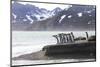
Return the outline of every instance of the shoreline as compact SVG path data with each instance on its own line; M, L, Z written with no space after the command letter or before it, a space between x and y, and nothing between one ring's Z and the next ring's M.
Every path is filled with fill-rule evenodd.
M12 60L48 60L61 59L95 59L95 56L91 55L93 54L88 54L84 53L80 54L76 53L77 54L64 54L50 55L46 56L44 51L40 51L36 52L27 54L21 55L17 57L12 58Z

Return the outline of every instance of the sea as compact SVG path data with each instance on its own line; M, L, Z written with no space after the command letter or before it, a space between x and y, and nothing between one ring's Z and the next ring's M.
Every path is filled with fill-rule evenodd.
M88 32L89 36L95 35L95 31L12 31L12 58L15 57L17 57L21 55L28 54L34 52L36 52L42 50L43 47L47 45L56 44L56 39L51 35L56 35L60 33L68 33L73 32L73 33L75 37L79 37L81 36L86 37L86 33L84 32ZM48 60L50 61L44 60L15 60L17 61L13 60L12 61L12 65L22 65L37 64L41 64L50 63L54 63L69 62L76 61L80 61L79 59L75 60L77 59L62 59L58 60ZM81 60L84 61L95 60L93 59L83 59L85 60Z

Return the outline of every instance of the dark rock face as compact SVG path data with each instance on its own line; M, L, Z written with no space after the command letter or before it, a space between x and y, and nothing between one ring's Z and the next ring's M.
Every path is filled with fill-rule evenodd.
M45 50L45 55L49 55L62 54L77 54L78 53L79 54L84 53L91 54L91 53L95 54L96 52L96 42L95 41L91 42L93 41L89 42L82 42L76 43L72 43L66 44L68 43L59 45L53 45L45 46L43 49L44 52Z
M74 36L72 32L71 33L65 34L66 33L61 33L57 35L53 35L53 38L54 36L57 40L57 44L53 45L55 44L51 45L48 45L43 47L42 51L45 51L45 55L49 55L62 54L82 54L80 53L84 54L82 53L86 54L85 53L87 54L91 54L91 52L94 56L96 52L96 36L95 35L88 37L88 34L86 31L86 35L87 37L82 37L74 38Z
M91 5L72 5L72 7L70 7L67 9L62 10L58 7L54 9L51 11L48 10L44 8L39 9L41 8L29 4L25 5L17 3L13 3L12 6L12 13L13 13L17 16L15 19L13 14L12 16L12 29L15 30L32 30L47 31L52 30L50 31L54 30L52 31L63 30L61 31L66 30L95 30L96 18L96 7L93 5L89 6ZM43 14L47 16L48 13L53 14L55 14L50 16L51 17L45 17L41 15ZM37 15L40 17L35 16ZM27 15L29 16L26 16Z

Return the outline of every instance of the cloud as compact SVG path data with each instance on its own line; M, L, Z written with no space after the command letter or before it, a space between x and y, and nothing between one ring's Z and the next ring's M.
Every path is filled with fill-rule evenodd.
M96 5L96 1L94 0L33 0L36 1L47 2L51 2L64 3L77 4L85 4L90 5L88 4L92 5ZM34 1L32 0L21 0L24 1ZM16 1L17 1L18 0L16 0Z
M26 5L27 4L35 5L36 6L40 8L44 8L50 10L52 10L56 8L57 7L61 7L59 8L64 9L70 7L72 5L67 5L61 4L63 5L59 4L52 4L44 3L40 3L28 2L18 2L18 3ZM12 3L14 3L13 1Z

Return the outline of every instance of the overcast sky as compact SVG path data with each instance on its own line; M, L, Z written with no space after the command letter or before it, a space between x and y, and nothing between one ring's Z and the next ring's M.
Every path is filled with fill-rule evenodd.
M57 7L61 7L59 8L63 9L67 8L72 5L65 5L55 4L51 4L43 3L39 3L27 2L17 2L25 5L28 4L34 5L40 8L44 8L50 10L52 10L56 8Z
M23 1L34 1L47 2L52 2L63 3L76 4L87 4L88 2L88 5L95 5L95 1L93 0L20 0ZM34 5L41 8L45 8L49 10L51 10L57 7L60 7L62 9L70 7L68 6L70 5L66 5L52 4L41 3L37 3L25 2L20 2L18 3L25 4L29 4Z
M95 5L96 3L96 1L94 0L22 0L25 1L35 1L48 2L53 2L64 3L77 4L84 4L91 5Z

